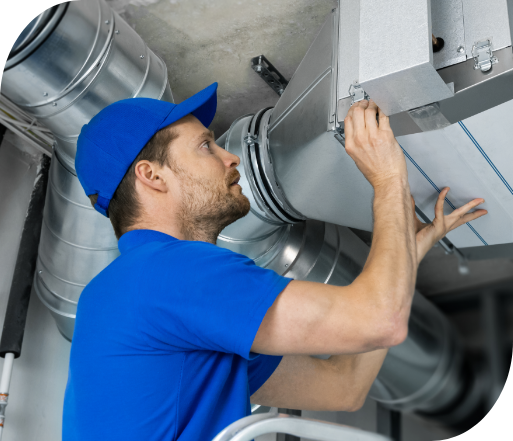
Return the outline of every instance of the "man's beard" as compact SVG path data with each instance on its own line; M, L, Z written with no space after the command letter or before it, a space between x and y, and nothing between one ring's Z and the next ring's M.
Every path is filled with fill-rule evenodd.
M180 178L182 195L182 203L180 208L179 217L181 224L181 231L185 240L198 240L215 243L219 234L226 226L243 217L250 211L250 201L242 194L232 194L231 185L240 175L235 169L227 176L225 181L218 181L214 182L202 180L192 176L182 169L174 169Z

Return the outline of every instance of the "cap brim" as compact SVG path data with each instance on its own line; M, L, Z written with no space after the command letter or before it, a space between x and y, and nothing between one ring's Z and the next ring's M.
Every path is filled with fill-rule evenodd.
M213 120L216 112L217 104L217 91L218 83L216 82L192 96L176 106L162 122L158 129L159 130L175 122L189 114L193 114L205 127L209 126Z

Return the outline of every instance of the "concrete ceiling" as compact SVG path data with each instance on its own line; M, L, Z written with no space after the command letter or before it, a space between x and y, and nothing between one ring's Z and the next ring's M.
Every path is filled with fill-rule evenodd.
M139 33L151 49L165 60L168 68L170 82L176 102L180 102L213 82L219 82L218 101L218 112L211 127L218 137L225 132L236 118L276 104L278 97L250 67L250 59L262 53L277 67L286 78L290 79L331 10L339 4L336 0L108 0L106 1ZM419 269L417 286L420 291L427 295L434 295L470 288L511 278L513 274L513 257L469 262L470 273L464 276L458 272L458 259L453 255L446 255L441 248L434 248L425 258Z
M138 33L153 51L164 59L168 68L170 83L176 102L180 102L213 82L219 82L218 99L218 112L211 127L218 136L225 132L236 118L276 104L278 96L250 67L252 57L264 54L287 79L291 78L329 13L338 4L338 0L260 0L256 1L242 0L106 0Z

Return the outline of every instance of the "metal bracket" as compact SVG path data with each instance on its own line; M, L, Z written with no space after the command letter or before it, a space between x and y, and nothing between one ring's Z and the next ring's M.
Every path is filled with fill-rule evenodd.
M483 72L487 72L491 69L493 64L497 64L498 60L493 54L492 38L490 38L475 43L472 48L472 55L474 58L474 68L475 70L479 69Z
M252 64L252 69L280 96L282 95L285 89L288 84L288 82L283 76L267 59L263 54L259 56L255 57L251 60Z
M360 84L356 81L349 87L349 93L352 99L352 104L364 100L369 100L369 96L364 90Z

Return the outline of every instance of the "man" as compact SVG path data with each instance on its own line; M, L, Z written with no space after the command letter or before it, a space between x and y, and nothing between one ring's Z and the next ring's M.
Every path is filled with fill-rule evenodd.
M430 248L451 229L485 214L486 210L469 211L484 201L479 198L444 217L443 206L446 189L439 196L434 223L425 226L415 219L404 156L393 135L387 118L371 101L354 104L345 120L346 150L374 188L374 234L370 254L361 275L347 288L288 279L256 266L249 258L215 246L216 238L227 225L248 213L249 203L238 184L240 159L216 145L209 127L216 111L216 83L178 105L142 98L125 100L106 107L81 130L76 160L77 175L97 211L109 216L119 241L120 256L85 287L78 306L64 410L63 440L174 440L187 441L210 440L226 426L250 413L250 402L271 406L318 410L356 410L361 406L389 348L405 340L418 263ZM312 354L336 354L327 360L312 358Z

